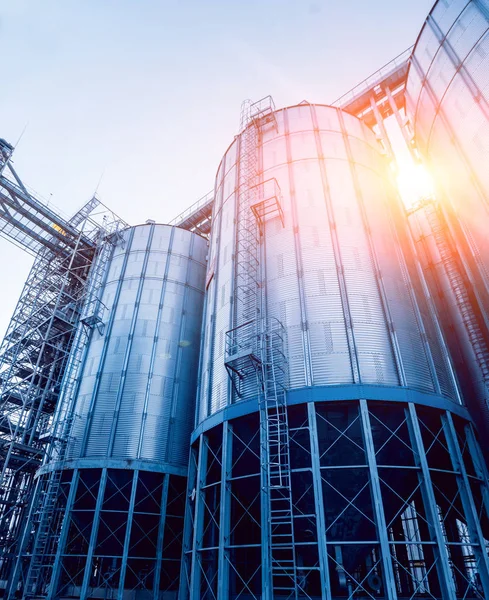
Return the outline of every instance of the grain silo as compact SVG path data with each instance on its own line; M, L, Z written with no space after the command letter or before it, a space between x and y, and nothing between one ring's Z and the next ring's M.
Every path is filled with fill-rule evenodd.
M440 1L435 3L422 29L414 48L406 86L406 106L412 125L418 150L432 172L437 194L437 202L427 202L411 219L434 299L438 306L441 325L449 341L450 350L457 364L457 373L474 418L485 437L489 432L489 274L489 171L487 167L489 150L489 3L481 1Z
M411 118L419 150L428 163L439 187L450 201L450 208L460 220L467 240L463 240L477 255L477 263L486 284L488 280L489 260L489 240L487 234L489 191L489 172L487 168L489 153L489 4L484 1L437 1L430 13L414 47L406 88L407 110Z
M241 130L226 152L217 173L204 317L196 427L193 431L180 595L189 599L356 598L481 598L489 596L488 566L481 521L483 464L466 409L460 402L449 360L414 264L396 200L386 181L386 167L373 132L355 117L331 107L305 103L275 111L269 99L245 106Z
M101 286L95 309L88 307L81 321L97 320L87 346L79 348L82 366L70 407L70 397L60 406L61 423L66 423L61 461L56 456L41 469L37 504L32 507L40 516L30 515L33 523L39 522L24 586L24 594L33 597L63 598L112 597L176 598L179 578L189 439L192 430L206 265L207 240L184 229L149 223L124 230L114 238L111 257L102 264Z

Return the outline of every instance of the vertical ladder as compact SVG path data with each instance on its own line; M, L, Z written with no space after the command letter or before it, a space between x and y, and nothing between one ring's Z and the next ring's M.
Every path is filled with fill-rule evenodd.
M259 402L260 414L260 425L263 429L265 442L261 454L262 467L266 475L264 492L268 499L269 517L268 530L273 597L297 598L298 590L294 535L293 508L291 480L289 432L286 399L287 365L284 345L285 331L281 323L275 319L263 320L262 330L260 334L262 395Z
M256 199L256 185L258 177L258 151L259 133L256 121L252 117L254 105L250 101L246 101L242 104L240 121L241 135L240 160L236 239L236 292L235 323L237 327L249 324L238 331L240 336L252 336L257 333L256 328L259 306L258 290L259 270L259 233L257 224L251 208Z
M37 528L37 532L33 549L33 553L24 589L24 598L34 597L37 598L46 597L43 593L44 589L39 589L43 582L48 582L50 578L50 574L45 571L46 567L52 569L53 565L51 561L46 565L46 555L54 554L54 546L57 540L52 534L52 530L54 525L53 520L55 513L60 491L63 470L58 469L45 476L45 478L40 484L41 487L38 499L38 506L32 520L33 526Z
M489 391L489 349L471 300L455 254L452 249L451 242L451 236L443 214L433 201L426 201L424 205L426 217L434 238L443 265L451 287L464 325L475 354L476 360L480 368L485 386Z
M272 98L268 97L254 103L247 101L242 106L241 121L240 174L239 181L236 240L236 297L234 321L235 327L227 332L226 367L239 396L259 395L260 427L263 433L260 457L263 477L262 500L268 503L268 523L264 525L268 541L271 575L272 598L298 598L298 590L294 543L289 437L286 402L287 364L285 356L285 331L279 320L263 318L260 313L260 282L262 278L260 259L260 235L265 233L265 220L277 217L284 221L280 200L280 189L275 179L259 182L258 146L261 131L267 126L277 127Z

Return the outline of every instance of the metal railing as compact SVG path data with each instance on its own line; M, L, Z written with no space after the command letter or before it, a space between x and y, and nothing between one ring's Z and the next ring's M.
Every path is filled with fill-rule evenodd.
M344 94L332 103L332 106L339 107L339 108L349 104L357 98L380 83L393 73L409 60L414 46L411 46L386 64L378 70L366 78L349 91Z
M211 190L174 218L167 224L177 226L199 211L199 210L213 202L214 198L214 190Z

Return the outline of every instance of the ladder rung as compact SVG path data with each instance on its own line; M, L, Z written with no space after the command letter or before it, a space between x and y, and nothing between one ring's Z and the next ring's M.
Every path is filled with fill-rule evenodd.
M292 587L274 586L274 590L283 591L290 591L291 593L295 592L295 587L296 586Z

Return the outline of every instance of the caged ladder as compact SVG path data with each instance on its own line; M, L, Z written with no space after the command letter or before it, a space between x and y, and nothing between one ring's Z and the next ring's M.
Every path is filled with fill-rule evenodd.
M271 583L274 597L297 598L298 591L295 552L293 508L291 479L289 431L286 400L287 364L285 353L285 329L277 319L263 320L262 330L259 335L262 393L259 401L262 448L261 455L264 489L264 493L268 500L268 535L270 558Z
M226 333L226 368L239 398L255 395L258 388L261 437L260 457L262 480L262 500L267 507L268 522L262 525L266 530L270 570L261 577L271 588L270 598L297 599L299 590L294 545L294 530L290 462L289 433L286 403L287 363L285 352L285 328L276 318L267 319L260 315L260 283L262 276L260 261L260 238L265 234L265 220L278 217L284 225L279 184L274 178L259 182L258 146L264 127L278 129L272 98L268 97L254 103L244 102L241 116L240 183L238 196L236 248L236 290L235 327Z

